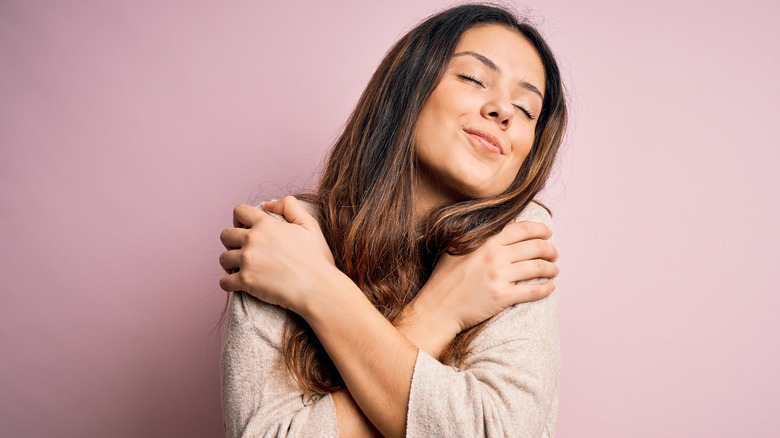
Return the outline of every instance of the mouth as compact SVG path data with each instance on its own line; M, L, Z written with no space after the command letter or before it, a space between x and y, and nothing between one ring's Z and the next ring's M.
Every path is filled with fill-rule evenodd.
M464 133L465 132L480 146L487 151L491 153L502 155L504 154L504 150L500 143L496 137L486 132L472 129L464 129Z

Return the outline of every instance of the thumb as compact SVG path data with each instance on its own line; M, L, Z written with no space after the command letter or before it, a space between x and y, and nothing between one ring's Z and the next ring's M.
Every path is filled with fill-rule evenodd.
M315 229L319 229L319 224L315 218L307 211L302 202L291 196L286 196L281 199L264 203L266 210L281 215L290 223L296 224L310 230Z

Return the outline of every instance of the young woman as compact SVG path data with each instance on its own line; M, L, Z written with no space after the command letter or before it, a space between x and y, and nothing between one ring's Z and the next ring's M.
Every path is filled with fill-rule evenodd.
M227 250L219 258L227 274L219 285L231 294L223 358L223 413L229 436L532 436L553 436L557 411L560 354L553 278L558 274L548 211L532 201L547 179L566 125L566 108L558 69L550 50L537 31L501 8L467 4L434 15L409 32L389 51L369 83L329 157L316 194L268 202L259 208L239 204L234 211L234 228L225 229L220 237Z

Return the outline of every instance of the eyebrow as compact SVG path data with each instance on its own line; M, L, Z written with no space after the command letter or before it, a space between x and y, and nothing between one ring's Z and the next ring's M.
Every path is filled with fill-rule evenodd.
M490 69L496 72L500 73L501 71L499 67L491 60L485 56L481 54L475 52L469 51L463 51L454 54L453 57L462 56L471 56L477 59ZM544 100L544 96L537 87L530 83L526 81L521 80L520 83L521 87L534 93Z

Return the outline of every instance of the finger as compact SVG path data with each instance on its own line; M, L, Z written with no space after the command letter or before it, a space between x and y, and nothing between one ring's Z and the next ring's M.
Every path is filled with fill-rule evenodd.
M532 284L524 283L519 283L514 286L513 293L514 304L538 300L547 297L555 290L556 286L554 282L550 281Z
M548 261L540 259L535 259L518 262L512 264L512 273L509 281L524 281L539 278L555 278L559 272L557 265Z
M220 235L220 239L225 248L229 250L243 247L246 241L246 236L249 230L241 228L227 228L222 231Z
M541 259L551 262L555 262L559 256L555 245L546 240L540 239L532 239L515 243L507 246L509 253L509 261L514 263L526 260Z
M262 211L255 207L244 204L240 204L233 209L233 223L235 228L250 228L256 224L261 219L265 216L268 216Z
M265 203L265 207L268 211L282 215L288 222L300 225L310 230L315 229L319 229L319 225L316 219L309 213L301 202L292 196L286 196L279 200Z
M241 263L241 250L231 250L221 253L219 257L219 262L223 269L229 274L234 273L240 267Z
M508 245L530 239L549 239L552 235L552 229L543 223L532 221L522 221L508 224L497 236L501 244Z
M238 291L242 290L241 282L239 280L239 273L234 273L222 277L219 281L220 288L227 292L231 292Z

